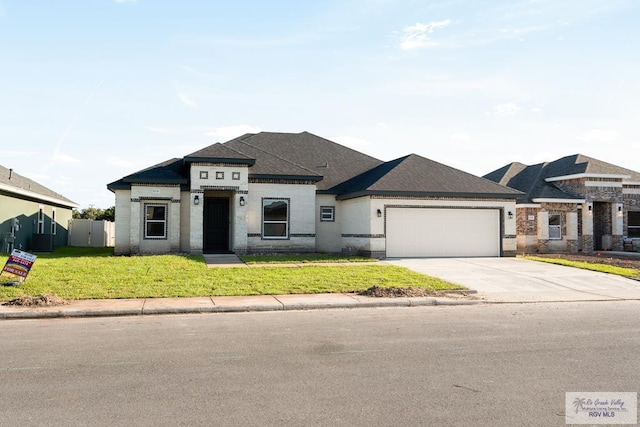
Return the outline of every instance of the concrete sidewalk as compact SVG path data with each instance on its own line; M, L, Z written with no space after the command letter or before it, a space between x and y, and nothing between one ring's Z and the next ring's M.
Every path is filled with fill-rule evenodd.
M617 276L515 258L467 258L463 259L406 259L386 260L381 263L400 265L421 273L437 277L463 285L470 289L471 297L457 296L380 298L348 293L322 294L274 295L180 298L157 298L94 300L75 300L66 305L47 307L25 307L0 305L0 319L18 319L80 317L123 316L170 314L326 309L337 309L367 307L399 307L486 304L597 301L628 300L640 301L640 282ZM234 255L230 256L216 255L207 260L208 266L223 267L247 267Z
M478 304L483 301L463 298L431 297L388 298L369 297L353 294L336 293L338 294L308 294L240 296L181 298L112 299L102 300L74 300L65 305L49 307L25 307L0 305L0 319L17 319L122 316L172 314L265 311L356 308L365 307L399 307Z

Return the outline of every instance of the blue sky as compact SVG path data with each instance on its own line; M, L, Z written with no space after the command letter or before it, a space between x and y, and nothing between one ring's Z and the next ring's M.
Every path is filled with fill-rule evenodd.
M0 163L47 186L82 205L107 208L115 203L105 184L151 165L251 131L301 132L305 130L387 161L412 152L480 176L513 161L532 164L580 153L640 171L639 35L640 2L629 0L513 0L509 1L345 0L307 1L93 0L0 0Z

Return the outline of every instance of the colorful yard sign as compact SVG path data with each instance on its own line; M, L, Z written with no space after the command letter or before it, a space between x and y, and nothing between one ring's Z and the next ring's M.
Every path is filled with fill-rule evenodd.
M20 250L14 249L11 254L6 263L2 271L8 273L19 276L24 280L27 276L31 268L37 257L37 256Z

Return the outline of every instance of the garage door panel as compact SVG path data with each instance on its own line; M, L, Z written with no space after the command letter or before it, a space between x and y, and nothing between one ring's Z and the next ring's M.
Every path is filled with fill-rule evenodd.
M388 257L431 257L500 256L500 213L498 209L402 208L388 208L386 214L386 251Z

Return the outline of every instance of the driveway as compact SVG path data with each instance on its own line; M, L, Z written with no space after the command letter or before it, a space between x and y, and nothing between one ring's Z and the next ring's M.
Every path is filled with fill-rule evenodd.
M408 258L406 259L388 259L383 262L408 268L414 271L443 279L477 291L479 296L487 300L501 302L581 301L590 300L611 300L640 299L640 282L613 275L517 258Z

